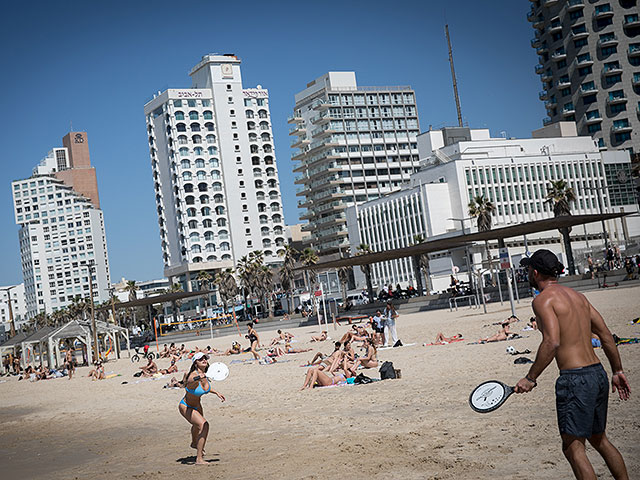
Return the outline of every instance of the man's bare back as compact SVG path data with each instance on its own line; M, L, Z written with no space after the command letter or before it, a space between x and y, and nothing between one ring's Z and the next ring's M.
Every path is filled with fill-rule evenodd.
M578 368L599 363L599 359L594 352L591 341L592 327L596 333L606 327L602 318L591 305L583 294L569 288L554 283L538 295L533 302L533 309L537 317L545 318L544 324L550 329L558 329L558 345L555 356L558 368L562 370Z

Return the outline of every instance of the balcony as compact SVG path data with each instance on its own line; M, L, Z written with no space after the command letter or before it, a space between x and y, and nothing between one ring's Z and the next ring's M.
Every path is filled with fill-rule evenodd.
M626 103L628 100L626 96L609 96L607 99L607 104L610 105L614 105L619 104Z
M562 51L560 52L556 52L552 54L552 60L555 61L566 60L567 56L566 52Z
M588 37L589 36L589 32L587 31L583 31L581 32L572 32L570 35L572 40L576 40Z
M542 43L540 38L537 37L531 40L531 46L532 48L536 48L540 47Z
M549 117L545 117L543 120L543 126L545 126L549 125L553 123L553 120Z
M603 121L602 117L598 115L599 116L586 116L584 120L584 123L588 125L593 124L601 123Z
M543 3L542 3L544 7L548 7L553 5L557 3L559 1L557 0L543 0Z
M574 115L575 113L575 107L573 106L569 106L571 107L566 107L562 109L562 115L565 116Z
M541 18L537 18L532 24L533 28L534 28L542 32L543 30L544 32L544 20Z
M306 133L306 127L302 124L298 124L292 127L291 127L289 131L289 135L299 135L302 133Z
M580 95L584 96L594 94L598 92L599 90L597 86L588 86L584 87L584 86L580 88Z
M620 133L631 132L633 129L631 125L629 124L623 124L621 125L612 125L611 130L612 133Z
M617 36L613 35L612 36L604 38L599 39L597 43L602 48L613 46L617 45L619 41L618 40Z
M630 45L629 47L628 54L629 58L636 58L640 57L640 45Z
M585 58L580 60L576 59L576 64L578 67L582 67L589 66L593 65L594 63L593 59L589 57L590 58Z
M527 14L527 20L530 22L532 22L537 18L536 13L533 7L532 8Z
M305 136L301 136L297 138L299 139L293 139L291 142L291 148L299 148L310 143L310 140Z
M571 86L571 83L569 79L559 79L557 83L557 87L560 88L566 88Z
M546 109L548 109L555 108L557 105L557 101L554 99L550 99L544 102L544 104Z
M288 117L287 119L287 123L292 123L304 121L300 113L294 113L294 114Z
M541 74L541 80L544 82L549 82L553 80L553 75L549 72L545 72Z
M576 11L581 9L584 8L584 0L570 0L568 5L567 7L567 11L572 12L572 11Z
M640 27L640 16L638 15L626 15L624 20L623 27L623 28L628 29L632 29Z
M539 92L539 99L543 101L548 99L548 92L544 90Z
M539 74L543 74L545 72L545 68L543 65L539 64L535 66L535 73L541 75Z
M553 23L548 27L547 31L548 33L552 33L561 32L562 30L562 24L558 22L559 23Z
M599 20L612 17L614 13L610 6L606 5L596 9L593 14L593 18L596 20Z
M538 55L541 55L547 52L548 52L548 48L546 44L547 43L543 44L535 50Z
M632 82L633 87L640 87L640 75L636 74L632 79L631 84Z
M604 77L608 76L620 74L623 72L622 67L619 65L614 65L610 66L607 66L603 67L602 74Z

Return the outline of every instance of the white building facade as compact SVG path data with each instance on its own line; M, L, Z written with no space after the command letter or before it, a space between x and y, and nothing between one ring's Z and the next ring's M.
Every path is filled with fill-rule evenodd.
M243 88L240 67L241 61L235 55L205 55L191 71L192 88L170 89L156 95L144 108L146 119L165 273L171 283L180 282L186 291L197 290L195 279L199 271L205 270L210 272L234 266L240 258L256 250L264 251L266 265L281 263L278 252L286 245L286 238L281 196L275 156L268 91L260 86L256 88Z
M27 311L25 297L24 283L15 285L0 286L0 329L8 333L10 329L9 295L11 300L11 312L16 330L19 329L22 324L26 322L27 318Z
M419 167L417 140L419 129L415 93L409 86L387 87L369 87L357 86L355 72L329 72L308 84L306 89L295 95L294 114L288 119L293 125L289 133L298 137L292 141L292 147L297 149L291 158L296 164L294 171L299 173L294 182L300 185L296 194L304 197L297 205L307 210L300 218L309 222L304 228L311 233L310 244L323 256L338 255L341 249L348 250L349 246L345 212L348 206L372 200L399 188Z
M56 170L50 160L56 156L49 155L34 171L35 175L30 178L12 182L15 222L20 225L19 236L27 320L41 312L49 313L69 305L76 296L89 297L90 293L89 263L93 263L91 279L93 286L93 298L96 303L109 299L108 290L110 277L103 212L94 206L89 199L79 194L61 180L53 176Z
M629 153L624 151L600 152L592 138L572 136L547 138L544 129L535 133L538 138L524 139L490 138L489 131L454 128L426 132L418 138L422 168L401 191L347 210L350 244L368 243L374 252L408 246L416 242L416 236L428 239L438 236L460 234L463 226L466 233L477 231L475 219L469 219L468 206L473 197L481 195L494 202L493 228L553 217L552 206L544 201L549 181L563 179L576 191L577 200L572 206L573 214L596 214L600 212L637 211L638 207L632 184L624 179L631 167ZM443 290L448 287L450 275L457 272L468 280L465 255L463 249L452 252L442 252L429 255L433 290ZM416 284L412 260L407 258L372 265L374 283L379 287L390 284ZM572 228L572 245L577 266L584 263L580 253L603 248L601 224L597 223ZM640 236L640 223L635 217L607 222L607 236L612 243L624 245L630 238ZM544 245L564 257L560 235L556 230L527 236L529 250L534 250L537 245ZM522 239L505 242L515 263L524 253L525 247ZM473 264L481 262L481 247L474 250ZM363 285L362 275L355 271L358 285Z

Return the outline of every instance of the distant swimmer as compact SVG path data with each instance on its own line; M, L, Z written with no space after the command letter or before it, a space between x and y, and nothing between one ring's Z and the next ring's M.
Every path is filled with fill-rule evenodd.
M607 375L592 346L592 334L597 334L612 369L612 392L618 392L620 399L627 400L630 396L630 385L624 373L616 344L602 317L584 296L570 288L559 285L556 277L565 269L552 252L543 249L537 251L529 258L522 258L520 265L528 268L528 275L531 286L542 292L533 300L533 308L539 329L543 337L534 362L527 375L515 385L516 394L530 392L537 384L536 380L555 357L560 373L555 386L557 417L563 452L578 479L596 479L596 474L585 452L585 439L589 442L603 458L615 479L629 479L622 455L605 435L608 401L608 382Z

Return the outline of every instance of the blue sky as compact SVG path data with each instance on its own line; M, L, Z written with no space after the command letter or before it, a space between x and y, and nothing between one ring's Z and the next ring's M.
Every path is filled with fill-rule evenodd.
M330 70L354 70L360 85L411 85L416 91L421 129L457 124L444 31L445 22L449 23L464 119L469 126L490 128L492 134L526 138L546 114L537 93L542 87L533 69L538 60L530 44L534 32L525 17L531 2L524 0L333 1L313 2L286 1L232 2L193 0L187 3L160 1L115 1L106 2L68 1L14 2L6 5L0 22L2 114L0 137L3 147L0 174L0 243L0 285L22 282L17 229L13 216L10 181L29 177L32 169L70 129L87 131L92 161L97 170L100 198L105 217L112 281L124 277L141 281L162 276L162 261L142 105L159 89L190 86L189 70L207 53L235 53L241 58L244 87L260 84L269 90L275 144L287 225L298 221L287 120L293 109L294 95L310 81Z

